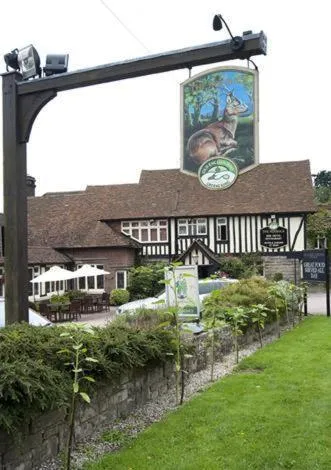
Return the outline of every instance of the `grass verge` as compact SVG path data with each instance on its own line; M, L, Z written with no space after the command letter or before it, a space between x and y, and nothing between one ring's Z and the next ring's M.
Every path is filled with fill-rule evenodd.
M318 470L331 469L331 322L327 317L314 317L308 319L274 343L241 362L236 372L212 386L158 423L151 426L126 448L119 452L107 455L98 462L85 465L87 470L156 470L274 470L279 469Z

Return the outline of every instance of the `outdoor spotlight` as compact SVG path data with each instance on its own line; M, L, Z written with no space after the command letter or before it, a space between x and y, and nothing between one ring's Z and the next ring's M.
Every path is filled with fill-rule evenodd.
M43 69L45 75L48 76L55 74L58 74L67 72L68 66L69 55L67 54L63 54L65 55L47 55L46 58L46 64L44 68Z
M221 30L223 25L222 24L222 19L221 15L215 15L213 21L213 30L217 31Z
M17 58L19 69L21 73L24 81L37 75L41 77L40 59L38 53L32 44L26 47L18 51Z
M8 68L9 67L14 70L19 70L18 59L18 49L15 49L11 51L11 52L4 55L4 59L6 64L6 68L7 72L9 71Z
M222 29L223 25L224 24L232 40L231 42L231 46L233 51L239 50L243 47L244 43L243 38L240 36L233 36L229 27L227 23L224 19L221 14L218 14L214 16L213 21L213 28L216 32Z

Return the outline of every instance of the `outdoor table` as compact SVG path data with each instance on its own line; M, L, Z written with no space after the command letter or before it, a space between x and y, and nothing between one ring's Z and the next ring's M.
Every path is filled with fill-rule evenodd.
M59 321L70 320L70 302L65 302L67 303L52 303L48 304L48 307L51 313L54 314L54 321ZM65 316L67 313L69 317L65 318Z

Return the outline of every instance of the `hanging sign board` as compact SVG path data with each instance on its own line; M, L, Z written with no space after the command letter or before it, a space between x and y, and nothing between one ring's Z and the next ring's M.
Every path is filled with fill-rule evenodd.
M303 253L302 263L303 269L303 279L307 281L326 281L326 261L325 250L304 250Z
M170 282L166 286L166 298L167 306L178 307L178 312L179 316L199 318L200 314L199 286L198 283L198 271L196 265L189 266L188 264L184 266L178 266L171 269L165 269L165 279Z
M258 71L248 68L231 66L233 67L221 67L198 74L181 84L181 171L196 176L200 175L200 181L203 186L209 189L226 189L236 182L237 167L240 174L258 164L258 118L257 114L258 102ZM216 157L221 160L209 168L200 169L207 161ZM214 172L212 185L207 176L203 177L206 172ZM223 161L220 159L226 159L233 162L232 166ZM203 184L202 180L207 178L209 183ZM218 179L223 184L218 184Z
M260 230L260 243L263 247L271 249L277 249L286 246L288 241L287 232L287 228L279 226L275 228L269 227L265 227Z

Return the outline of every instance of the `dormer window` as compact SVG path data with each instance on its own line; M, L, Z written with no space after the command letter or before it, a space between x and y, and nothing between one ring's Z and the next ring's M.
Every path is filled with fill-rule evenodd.
M149 243L168 242L168 227L167 220L159 220L149 219L151 220L133 221L128 221L122 222L121 227L122 232L130 236L138 241L142 243Z

